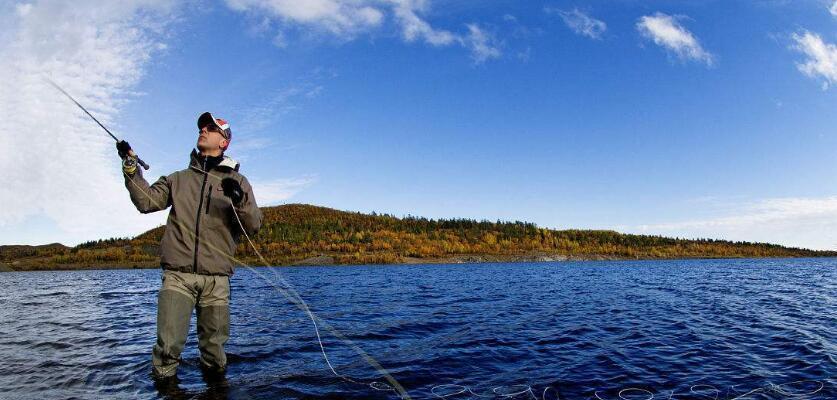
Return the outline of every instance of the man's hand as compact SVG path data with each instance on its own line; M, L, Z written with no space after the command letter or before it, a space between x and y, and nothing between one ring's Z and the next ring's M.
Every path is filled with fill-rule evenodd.
M223 189L224 195L230 198L234 206L238 206L244 197L244 193L241 187L239 182L232 178L224 178L221 183Z
M127 155L123 158L122 167L124 173L129 176L133 176L137 170L137 159L135 156Z
M116 145L117 150L120 158L125 159L129 154L132 149L129 143L123 140L117 142Z

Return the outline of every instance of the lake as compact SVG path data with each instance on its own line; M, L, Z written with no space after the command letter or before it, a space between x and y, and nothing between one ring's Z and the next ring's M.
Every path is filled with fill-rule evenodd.
M158 391L149 377L151 348L155 340L156 297L162 273L158 270L125 270L0 273L0 398L19 399L83 398L322 399L484 399L832 399L837 398L837 259L621 261L313 267L239 268L232 280L231 338L226 348L230 362L226 381L203 381L199 368L194 318L179 374L181 384ZM321 342L307 313L286 297L291 285L317 318ZM373 366L376 362L386 370L392 382ZM392 390L396 382L405 392Z

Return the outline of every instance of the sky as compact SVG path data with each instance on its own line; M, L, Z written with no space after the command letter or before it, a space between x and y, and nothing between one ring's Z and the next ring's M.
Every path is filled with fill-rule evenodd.
M185 167L197 137L196 116L208 110L230 122L234 137L227 154L240 162L260 206L303 203L368 213L533 222L552 229L611 229L626 233L763 242L815 249L837 250L837 12L834 0L598 0L580 1L454 0L234 0L212 1L134 0L130 1L80 0L64 1L0 2L0 110L4 110L0 164L0 244L78 243L102 238L133 236L164 223L167 212L141 215L130 202L112 139L43 79L49 76L73 95L118 136L125 139L152 168L144 174L151 181Z

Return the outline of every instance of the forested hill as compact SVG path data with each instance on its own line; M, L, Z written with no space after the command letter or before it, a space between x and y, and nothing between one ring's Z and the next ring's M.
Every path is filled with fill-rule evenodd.
M400 218L386 214L346 212L323 207L299 204L263 208L265 223L253 242L270 265L307 264L348 264L422 262L516 261L583 259L663 259L686 258L797 257L837 256L837 252L817 251L760 243L676 239L657 236L624 234L612 231L592 230L553 230L541 228L529 222L478 221L466 219L444 219L436 220L410 216ZM158 227L131 239L109 239L87 242L71 248L55 244L42 246L0 246L0 264L17 270L69 268L150 267L158 265L157 250L164 227ZM250 265L263 265L243 238L237 256Z

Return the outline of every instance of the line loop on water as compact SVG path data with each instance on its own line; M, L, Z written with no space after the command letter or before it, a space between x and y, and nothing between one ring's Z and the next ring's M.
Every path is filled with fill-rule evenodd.
M817 393L824 388L824 383L820 381L808 380L800 380L792 382L776 385L772 385L771 389L782 395L792 397L803 397L812 395ZM789 392L783 389L783 387L801 383L812 383L818 386L815 390L808 392L803 392L797 393Z
M643 400L650 400L654 398L654 397L653 393L648 390L639 388L625 388L627 389L623 389L618 392L618 396L620 399L627 400L638 400L633 398L629 399L623 396L623 393L634 391L647 394L648 396L650 396Z

